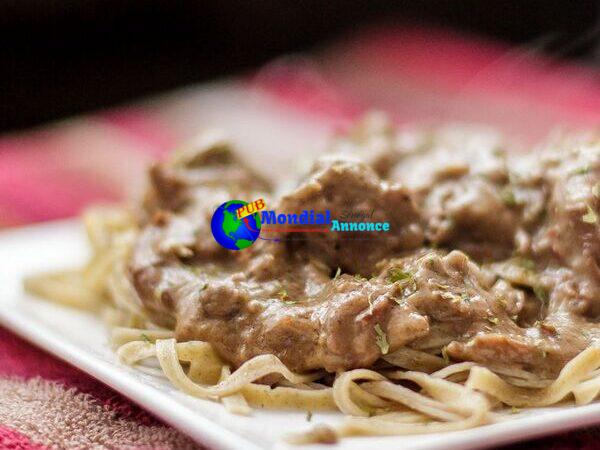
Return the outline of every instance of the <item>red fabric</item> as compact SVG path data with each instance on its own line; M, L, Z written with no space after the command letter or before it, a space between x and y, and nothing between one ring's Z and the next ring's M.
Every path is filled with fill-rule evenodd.
M119 110L105 112L99 115L100 119L122 131L142 143L146 152L157 158L163 155L177 143L175 138L163 124L150 118L145 110L138 108L124 108Z
M461 121L487 124L497 127L517 139L532 143L539 141L556 128L594 128L600 124L600 70L555 62L527 48L512 48L497 43L481 41L441 30L410 27L373 30L335 47L312 65L302 60L293 60L269 66L255 78L255 85L282 101L322 118L335 119L335 123L346 123L364 110L374 106L391 112L399 122L420 122Z
M10 137L0 140L0 211L5 210L27 222L48 220L71 216L93 201L114 201L121 196L119 190L95 176L90 171L82 170L80 166L74 167L69 164L61 144L62 134L43 131L24 136Z
M402 123L418 119L477 120L484 117L490 124L508 129L527 138L537 138L559 124L590 127L600 125L600 78L597 71L573 66L558 65L538 56L529 56L522 51L437 30L406 27L371 31L335 47L310 63L286 60L271 64L246 81L245 89L305 115L308 120L329 124L332 129L345 126L367 108L377 106L387 109ZM136 107L104 112L53 128L0 138L0 227L72 216L90 203L124 198L128 192L128 180L150 161L163 155L184 135L180 121L186 119L185 114L159 116L160 104L152 110ZM141 424L155 424L157 420L125 398L73 367L56 359L0 327L0 377L43 377L90 394L101 403L121 416ZM599 429L594 428L510 447L516 449L590 449L598 447ZM43 449L12 430L0 426L0 448ZM176 99L164 107L175 108L182 99Z
M50 355L46 352L30 344L2 327L0 327L0 377L19 377L25 379L37 377L42 377L47 380L57 381L69 387L75 388L80 392L90 394L99 402L116 413L121 418L133 420L140 424L147 425L153 425L159 423L155 418L132 402L78 369Z
M32 442L25 436L21 434L16 431L4 426L0 425L0 449L7 450L46 450L46 447Z
M354 51L361 62L378 70L410 77L440 88L461 92L468 89L500 97L523 96L526 101L560 108L562 113L571 115L591 125L597 125L600 117L600 81L597 70L557 63L526 48L512 48L496 43L475 40L441 30L408 27L401 29L382 29L370 34L367 39L358 38L354 43Z

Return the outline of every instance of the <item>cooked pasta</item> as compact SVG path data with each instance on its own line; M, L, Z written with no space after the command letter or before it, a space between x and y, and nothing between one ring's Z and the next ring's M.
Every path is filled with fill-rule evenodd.
M84 220L94 253L88 265L81 270L32 276L25 281L26 291L62 304L103 312L112 327L112 342L122 363L168 379L178 389L194 397L221 402L230 413L249 415L253 407L298 409L307 411L340 410L346 417L336 429L319 426L308 432L289 435L287 439L292 443L331 442L340 437L360 435L397 435L443 432L471 428L495 421L495 412L511 407L543 407L572 399L579 405L594 401L600 390L600 348L590 347L571 360L554 380L544 380L529 372L483 366L473 362L451 363L442 357L420 350L403 348L383 356L384 365L379 369L357 369L336 373L334 377L321 371L302 374L294 373L274 355L266 354L253 357L234 370L222 360L209 343L200 341L178 342L172 330L157 326L146 315L125 273L126 259L137 228L131 213L125 210L104 208L89 211Z

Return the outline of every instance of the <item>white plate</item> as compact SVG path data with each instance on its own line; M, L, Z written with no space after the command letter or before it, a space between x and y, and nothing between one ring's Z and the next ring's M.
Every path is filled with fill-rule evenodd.
M198 441L214 449L300 449L285 445L280 438L285 432L302 430L316 423L336 423L342 417L336 413L314 413L310 424L306 422L305 412L256 410L247 418L226 413L220 404L193 398L173 389L166 380L140 373L119 363L107 343L107 332L103 324L91 315L32 298L23 293L21 282L24 275L42 270L76 266L85 260L88 253L82 228L76 221L39 225L0 233L0 323L39 346L76 366L115 389ZM376 437L343 439L336 449L382 448L389 449L469 449L488 447L589 425L600 422L600 402L593 405L545 410L531 410L514 416L512 420L474 429L443 434L402 437ZM333 448L322 445L307 447L311 450Z

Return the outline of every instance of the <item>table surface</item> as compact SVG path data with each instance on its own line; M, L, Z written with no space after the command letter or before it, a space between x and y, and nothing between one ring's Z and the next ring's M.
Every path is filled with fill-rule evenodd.
M201 128L215 125L228 130L241 147L266 160L268 154L281 158L281 148L298 154L322 144L328 132L343 126L373 104L391 111L397 121L434 119L471 121L480 118L525 140L535 140L560 123L585 127L600 124L600 88L598 72L571 66L551 71L545 61L534 58L515 58L512 49L427 29L386 29L357 37L329 49L312 60L290 60L273 63L250 78L194 87L156 99L54 125L38 130L0 137L0 226L13 226L76 215L85 206L98 201L118 201L138 190L146 165ZM194 445L188 439L99 382L0 327L0 397L15 403L0 402L0 446L19 448L44 448L84 429L92 428L106 446L134 442L138 447L183 448ZM578 449L596 447L600 429L594 428L517 445L510 448ZM14 410L24 411L15 419Z

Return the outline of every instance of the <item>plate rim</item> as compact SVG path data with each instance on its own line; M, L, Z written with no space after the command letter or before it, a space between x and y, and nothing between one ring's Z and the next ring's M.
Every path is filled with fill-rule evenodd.
M114 372L121 369L74 344L54 330L40 322L8 309L0 308L0 324L33 345L43 349L52 355L79 369L113 389L170 425L184 433L198 443L216 450L244 449L253 450L264 450L270 446L259 446L254 442L203 415L189 405L180 402L167 393L148 385L141 380L119 377L120 372ZM518 420L498 423L496 428L487 428L488 432L483 439L480 433L481 427L455 432L446 433L445 446L434 445L433 448L452 448L469 449L486 448L520 442L595 425L600 425L600 401L592 404L573 408L562 409L556 414L543 414L543 420L530 416ZM55 229L74 233L81 231L81 223L78 218L36 224L0 231L0 243L6 239L25 239L32 232L56 232ZM391 439L387 448L406 448L406 442L395 444ZM510 424L511 429L506 430L500 425ZM306 448L333 448L314 445ZM280 448L279 443L275 442L272 447ZM170 404L170 408L161 407L166 403ZM532 420L539 423L528 423Z
M114 366L89 352L62 338L52 329L42 324L44 330L40 329L40 323L12 311L0 307L0 324L17 335L54 356L86 373L86 374L108 386L175 428L181 431L198 443L219 450L239 449L243 441L244 449L255 450L264 450L264 447L260 447L238 434L203 416L189 406L179 402L166 393L154 388L148 390L149 386L140 381L115 376ZM25 234L31 231L39 231L45 228L73 228L82 226L78 219L68 219L24 226L14 229L0 231L0 240ZM161 408L166 402L176 407L167 409ZM194 414L184 414L182 408ZM203 433L197 432L201 428Z

